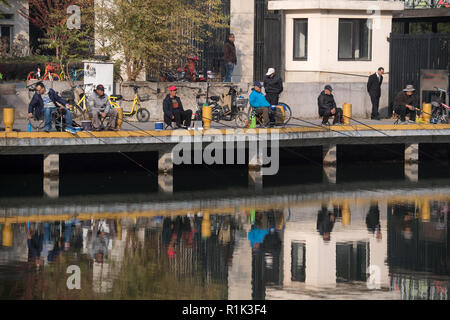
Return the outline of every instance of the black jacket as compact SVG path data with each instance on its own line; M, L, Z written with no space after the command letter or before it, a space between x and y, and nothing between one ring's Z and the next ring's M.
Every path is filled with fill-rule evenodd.
M328 95L326 94L324 90L323 90L319 96L318 99L318 107L319 115L322 116L327 112L333 110L331 109L336 108L336 104L334 100L334 98L332 94Z
M39 120L41 115L44 104L42 97L37 93L35 93L30 102L28 109L28 113L33 113L33 110L36 109L35 115L36 119L38 119ZM58 102L60 104L66 107L67 103L63 98L61 98L53 89L49 89L48 93L49 97L56 107Z
M414 93L410 96L407 95L405 91L400 91L396 96L394 100L394 107L409 105L415 106L416 107L418 106L418 102L417 95Z
M283 90L283 83L281 78L279 75L275 74L275 75L272 79L271 77L266 75L264 79L264 84L265 92L268 93L279 94L284 91Z
M171 100L169 93L164 100L163 103L163 111L165 116L170 117L173 115L173 110L174 110L172 102L172 98ZM184 111L183 106L181 100L178 96L175 96L174 98L178 103L178 110L183 111Z
M237 64L237 60L235 44L232 42L228 40L226 40L224 47L224 61L227 63L231 62L235 64Z
M370 96L373 97L380 97L381 95L381 86L383 81L383 77L381 75L380 79L381 78L379 82L378 78L377 73L375 73L370 76L369 76L367 84L367 90Z

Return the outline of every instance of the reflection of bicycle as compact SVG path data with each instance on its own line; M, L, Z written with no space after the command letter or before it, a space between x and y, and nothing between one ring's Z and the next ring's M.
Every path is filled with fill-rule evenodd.
M129 86L133 88L135 95L133 101L132 107L130 111L123 111L123 116L130 117L136 116L137 120L140 122L148 122L150 118L150 112L141 105L141 101L151 100L149 97L141 97L138 93L139 86L131 85ZM124 98L120 95L111 95L109 97L110 105L114 108L118 109L122 107L116 102Z
M30 84L30 81L40 81L45 80L56 81L60 81L61 79L59 75L55 73L59 70L59 65L55 63L45 63L45 72L43 76L41 76L41 69L39 68L38 67L36 72L33 71L28 74L27 79L27 86L31 85Z
M449 92L443 89L435 87L435 88L439 93L439 95L434 97L434 101L432 101L432 112L431 117L438 123L442 123L446 124L449 123L449 113L450 107L442 102L445 98L446 96L448 99Z

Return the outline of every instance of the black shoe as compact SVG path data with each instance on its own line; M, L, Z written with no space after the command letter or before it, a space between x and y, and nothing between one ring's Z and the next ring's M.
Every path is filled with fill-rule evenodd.
M376 117L371 117L371 120L381 120L380 116L374 116Z

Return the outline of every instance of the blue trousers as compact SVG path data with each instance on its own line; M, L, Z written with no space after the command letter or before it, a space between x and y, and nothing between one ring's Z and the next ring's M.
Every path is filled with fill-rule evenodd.
M231 66L229 64L225 62L226 75L225 76L224 82L231 82L231 76L233 72L235 65L236 64L232 63Z
M58 110L57 106L52 108L44 108L44 118L45 124L44 129L50 131L52 127L52 116L51 116L53 112ZM72 128L72 120L70 112L66 107L61 110L65 110L65 120L66 128Z

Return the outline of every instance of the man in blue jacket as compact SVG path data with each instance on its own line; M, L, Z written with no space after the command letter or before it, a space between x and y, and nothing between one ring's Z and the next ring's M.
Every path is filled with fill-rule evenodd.
M266 99L266 98L261 92L262 85L259 81L255 81L254 84L254 88L252 89L252 93L250 94L249 99L250 106L254 108L256 114L258 115L262 114L263 124L261 125L266 126L269 122L269 110L270 104Z
M65 112L65 122L66 124L65 131L73 134L77 132L72 128L72 121L71 114L69 110L70 105L52 89L47 92L44 84L40 82L36 86L36 91L29 105L28 111L30 119L33 115L33 110L35 110L35 116L39 120L43 111L45 124L44 129L45 132L49 132L52 127L52 113L58 108L58 104L60 104L59 109L63 112Z

